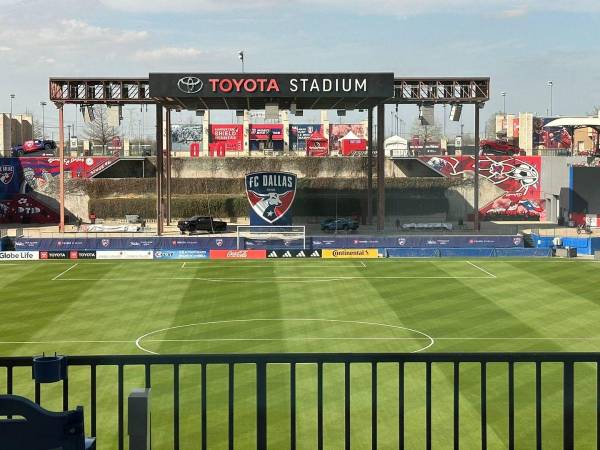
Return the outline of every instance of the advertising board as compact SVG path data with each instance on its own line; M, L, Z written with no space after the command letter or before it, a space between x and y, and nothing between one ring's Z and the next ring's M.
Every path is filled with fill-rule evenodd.
M39 252L27 251L4 251L0 253L0 261L21 260L39 260Z
M306 258L321 258L321 250L299 249L285 249L281 250L273 250L267 252L267 259L283 259Z
M96 251L94 250L87 250L89 251L83 250L71 250L69 253L69 259L78 259L91 260L96 259Z
M44 260L69 259L69 252L65 251L40 251L39 254L39 259Z
M216 259L220 260L227 259L266 259L266 250L210 250L210 259Z
M206 259L210 256L208 251L204 250L155 250L154 253L154 259L165 260L192 259Z
M152 250L142 250L144 251L136 250L102 250L96 252L96 259L104 260L108 259L109 260L153 260L154 255Z
M327 259L375 259L379 257L378 249L323 249L322 252L322 258Z

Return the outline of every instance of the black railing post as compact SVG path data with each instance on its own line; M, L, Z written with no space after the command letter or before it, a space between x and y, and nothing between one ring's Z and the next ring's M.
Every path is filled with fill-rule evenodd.
M405 421L404 417L405 415L404 392L404 373L405 365L402 360L399 364L399 380L398 384L399 394L399 406L398 404L399 412L399 449L404 450L405 432Z
M267 386L266 363L261 361L256 364L256 379L257 411L257 450L266 450L267 446Z
M179 364L173 364L173 377L174 381L173 386L173 398L174 404L173 425L174 433L173 446L174 450L179 450L180 444L180 416L179 412L180 406L180 370Z
M124 401L123 397L124 393L124 367L121 363L118 366L118 446L119 450L124 450Z
M542 381L541 362L537 361L536 364L536 370L535 374L536 380L536 421L536 450L542 450Z
M426 365L426 450L431 450L432 442L432 420L431 401L432 403L431 394L432 389L431 384L431 362L427 362Z
M460 446L460 366L458 362L454 362L454 375L453 379L454 383L453 402L453 412L454 410L453 419L453 428L454 446L454 450L459 450Z
M290 368L290 450L296 450L296 385L296 363L291 363Z
M324 428L323 427L323 364L318 362L317 367L317 446L318 450L323 450L323 446L324 442L323 435Z
M563 408L563 450L572 450L574 447L574 364L572 361L564 362L564 367Z
M201 446L202 450L207 450L207 370L206 363L202 363L201 366Z
M481 450L487 450L487 369L486 362L482 362L481 365L481 424Z
M93 363L90 367L90 391L91 413L91 435L96 438L97 432L97 378L96 365Z
M371 401L372 415L372 425L371 423L372 431L372 444L371 446L372 450L376 450L378 447L378 397L377 383L378 379L377 372L377 363L373 362L371 366L372 390L371 388L372 397Z
M514 450L515 447L514 424L515 426L514 419L514 364L511 360L508 364L508 398L509 402L508 427L508 446L509 450Z
M235 366L232 362L229 365L229 371L228 375L229 383L228 392L229 390L228 407L228 438L229 450L234 450L234 403L235 395L234 397L235 385L234 377L235 375Z
M344 396L345 404L344 412L345 426L345 450L351 450L351 389L350 382L351 384L350 371L350 363L345 361L344 366L344 384L345 392Z

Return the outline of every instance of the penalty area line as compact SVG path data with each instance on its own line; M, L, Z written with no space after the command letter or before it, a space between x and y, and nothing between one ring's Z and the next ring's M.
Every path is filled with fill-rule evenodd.
M470 261L467 261L468 264L485 273L491 277L495 279L497 276L493 274L479 266L475 264Z
M51 281L55 281L57 280L63 275L67 273L71 270L78 266L78 263L76 263L70 267L53 278Z

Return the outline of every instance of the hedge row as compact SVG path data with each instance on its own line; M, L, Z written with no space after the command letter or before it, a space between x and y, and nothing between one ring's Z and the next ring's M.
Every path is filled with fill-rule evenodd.
M181 196L172 198L171 209L172 217L177 218L190 217L194 215L210 215L216 217L234 218L247 216L248 210L248 200L243 196L214 196ZM98 217L110 219L122 219L128 214L137 214L146 219L156 217L156 197L143 197L91 199L89 203L89 210L94 212Z
M155 179L111 179L71 180L68 191L79 189L84 191L93 199L116 197L135 196L155 191ZM245 190L243 179L229 178L185 179L173 178L172 183L172 191L174 195L243 195ZM456 178L441 178L392 178L386 179L386 189L411 190L443 190L453 187L464 186L472 181ZM317 191L334 191L363 190L367 188L367 178L303 178L298 180L298 190ZM376 178L373 185L376 186Z
M215 217L230 218L248 217L249 204L245 196L226 196L204 195L202 196L179 196L173 197L171 206L173 218L183 218L195 215L211 215ZM299 216L333 216L337 212L340 216L366 214L366 204L364 195L348 193L343 196L318 194L312 195L301 191L294 202L294 215ZM99 217L109 219L122 219L128 214L137 214L146 219L154 218L156 213L156 197L147 197L125 197L98 199L92 199L89 204L90 212L94 212ZM420 215L446 212L448 208L448 201L443 194L432 196L427 193L420 195L415 195L403 193L392 193L386 197L386 213L391 214Z

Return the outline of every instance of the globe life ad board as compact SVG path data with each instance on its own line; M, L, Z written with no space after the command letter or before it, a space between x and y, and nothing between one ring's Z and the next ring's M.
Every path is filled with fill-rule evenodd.
M39 260L39 251L2 251L0 254L0 263L7 261L22 260Z

